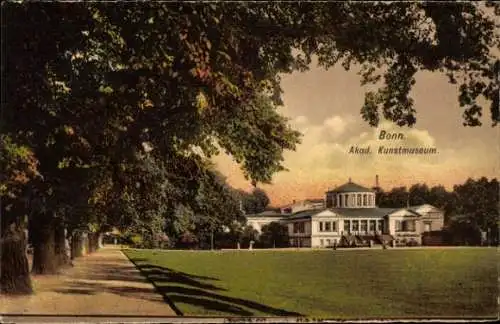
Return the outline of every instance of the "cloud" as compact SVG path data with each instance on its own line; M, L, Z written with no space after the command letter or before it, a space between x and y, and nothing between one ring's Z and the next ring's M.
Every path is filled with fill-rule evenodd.
M301 182L305 185L330 182L332 185L344 183L350 177L361 182L371 181L366 185L371 185L375 174L379 174L393 183L412 181L430 181L448 176L450 171L470 170L478 167L478 159L472 158L483 152L485 148L477 147L469 147L465 150L471 152L465 155L461 152L441 147L429 131L416 128L401 128L389 122L381 123L379 127L361 131L359 125L355 123L353 116L342 116L334 115L325 120L322 124L318 125L309 124L302 121L300 129L304 133L303 142L294 152L285 152L285 166L291 171L275 175L275 184L289 184ZM401 147L410 148L433 148L437 149L437 154L398 155L384 154L378 154L379 147L396 148ZM370 147L371 154L349 154L351 147L365 148ZM381 132L388 134L402 134L403 139L380 139Z
M264 186L274 201L285 202L292 199L300 199L308 197L321 197L328 188L342 184L350 178L363 185L373 186L375 174L380 175L383 188L425 182L431 185L440 183L450 185L449 179L454 179L458 176L465 178L473 175L471 170L476 170L479 176L488 166L481 167L478 156L485 156L485 152L494 152L478 142L477 145L465 147L459 150L443 147L428 130L416 128L401 128L389 122L382 123L376 128L368 128L351 115L332 115L320 123L313 123L305 116L299 116L289 121L292 126L303 133L302 143L298 146L296 151L286 151L284 164L290 171L275 174L272 186ZM227 156L219 156L215 160L221 171L228 175L232 185L249 189L248 181L244 179L238 166ZM409 148L437 148L437 154L429 155L401 155L377 154L380 146L394 148L401 146ZM365 148L370 147L372 154L349 154L351 147ZM402 134L402 139L380 139L381 132L388 134ZM485 157L493 159L495 155L490 153Z

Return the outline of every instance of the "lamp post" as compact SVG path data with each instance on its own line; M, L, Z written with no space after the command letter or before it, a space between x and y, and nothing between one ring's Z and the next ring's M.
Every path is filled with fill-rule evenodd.
M212 227L211 232L211 250L214 250L214 232Z

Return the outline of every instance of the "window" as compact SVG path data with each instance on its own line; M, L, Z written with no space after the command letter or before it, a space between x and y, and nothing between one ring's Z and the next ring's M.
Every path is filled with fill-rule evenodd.
M358 194L357 197L357 205L360 206L362 205L362 198L360 194Z
M368 204L369 206L373 206L373 197L374 196L370 195L368 197Z
M395 230L396 232L400 232L403 231L403 222L398 220L396 220L395 223Z
M350 220L344 220L344 231L348 233L349 231L350 233Z
M384 226L383 222L385 221L381 220L378 220L377 223L377 231L382 232L383 232L383 224Z
M353 220L352 223L352 230L356 232L359 231L359 221L357 220Z
M326 241L327 247L331 246L331 243L330 239L327 239Z
M424 231L426 232L430 232L431 230L431 222L425 222L424 225Z
M326 232L330 232L331 230L331 223L329 222L325 222L325 230Z
M375 220L370 220L369 223L369 231L371 232L375 232L376 230L376 225L377 221Z
M305 231L304 222L300 222L298 223L294 223L293 226L293 232L296 233L304 233Z
M320 239L320 246L323 247L324 245L324 240L322 239Z
M319 232L323 232L324 231L323 222L319 222Z
M403 231L410 232L415 232L416 230L416 222L413 220L408 220L403 222Z
M367 196L365 193L363 196L363 206L367 206Z
M361 231L363 232L367 232L368 229L367 220L361 220Z
M343 197L344 199L343 195L339 195L338 197L340 198L339 201L340 202L339 207L343 207L344 205L344 201Z
M337 232L338 231L337 224L334 220L332 223L332 230L333 232Z

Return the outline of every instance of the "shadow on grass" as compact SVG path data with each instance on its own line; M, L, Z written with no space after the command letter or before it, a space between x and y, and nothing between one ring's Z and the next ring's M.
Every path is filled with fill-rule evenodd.
M136 265L143 275L144 275L151 281L158 291L170 305L178 315L184 315L179 309L177 304L180 303L202 308L211 313L214 312L223 315L229 315L248 316L264 314L270 316L303 316L302 314L281 309L269 306L249 300L233 297L226 296L214 292L228 291L209 283L201 282L201 280L212 281L221 281L216 278L189 274L165 267L137 262ZM132 259L133 262L137 260Z
M154 282L155 286L161 284L181 284L202 289L215 290L224 290L212 284L199 281L200 280L208 280L217 281L218 279L210 277L198 276L189 274L182 272L176 271L169 268L152 265L138 265L139 270L150 280Z

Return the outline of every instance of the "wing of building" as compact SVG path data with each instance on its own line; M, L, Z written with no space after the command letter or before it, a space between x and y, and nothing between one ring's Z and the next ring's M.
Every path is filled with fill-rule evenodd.
M398 245L415 244L421 245L423 236L428 233L442 230L444 223L444 211L428 204L403 208L380 208L376 207L375 191L354 183L349 180L349 182L327 192L324 200L308 200L301 202L296 202L281 209L282 213L270 212L254 215L247 215L247 223L260 232L263 225L275 221L287 226L290 240L290 245L300 247L325 247L337 244L348 245L370 241L381 243L389 243L393 242Z

